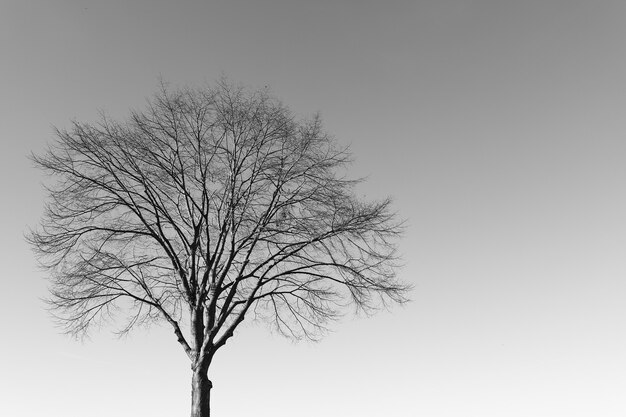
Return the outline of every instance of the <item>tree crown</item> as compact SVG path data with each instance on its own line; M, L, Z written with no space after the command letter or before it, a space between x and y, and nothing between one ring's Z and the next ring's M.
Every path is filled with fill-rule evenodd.
M149 101L146 111L134 112L125 123L103 118L96 124L74 122L70 130L56 130L57 139L43 155L33 157L35 164L55 179L48 188L49 199L40 227L28 237L51 279L50 304L69 333L80 334L118 309L129 313L123 332L138 324L163 319L173 326L179 341L192 358L203 350L214 350L222 346L248 314L267 319L282 333L297 338L316 338L347 304L369 313L391 302L404 303L410 287L396 279L396 242L403 226L391 209L390 200L368 202L357 199L353 190L358 181L344 176L350 155L324 131L319 115L302 121L266 90L252 91L223 81L210 88L172 91L164 87Z

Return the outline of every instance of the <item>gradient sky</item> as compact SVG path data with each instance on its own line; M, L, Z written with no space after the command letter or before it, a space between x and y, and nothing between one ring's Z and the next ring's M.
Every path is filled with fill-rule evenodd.
M44 201L40 175L25 157L53 139L52 126L66 127L72 119L94 121L100 108L114 117L124 117L131 108L141 108L163 78L175 85L203 85L224 76L258 88L267 85L299 115L320 111L328 129L341 143L353 146L355 176L370 176L360 192L371 197L390 195L409 226L401 247L406 265L400 275L415 286L412 304L368 319L347 317L320 344L292 343L250 322L217 356L210 375L214 383L212 407L216 416L323 416L526 417L583 416L624 417L626 408L626 1L530 0L335 1L241 0L199 1L127 0L87 1L53 0L2 0L0 7L0 120L2 143L0 155L2 289L0 307L0 416L168 416L188 414L190 399L189 363L169 329L154 327L118 341L107 329L93 333L91 341L75 342L58 333L39 299L47 294L45 280L22 236L29 226L37 225Z

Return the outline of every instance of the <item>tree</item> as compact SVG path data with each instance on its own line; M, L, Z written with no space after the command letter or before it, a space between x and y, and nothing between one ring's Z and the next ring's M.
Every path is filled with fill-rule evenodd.
M83 335L92 325L115 319L123 321L119 332L129 332L136 324L167 321L192 364L192 417L208 417L211 385L207 372L216 352L233 336L236 328L249 316L266 319L280 332L290 337L316 339L348 304L368 313L388 304L405 302L409 286L396 279L396 242L403 226L390 209L390 201L364 202L355 197L354 189L358 182L345 177L350 152L337 146L324 131L319 117L301 121L266 90L254 91L223 81L213 87L172 91L163 85L143 112L132 112L128 120L119 123L103 115L97 124L74 122L70 130L56 130L56 140L44 154L31 157L55 181L48 186L49 198L40 226L27 236L51 281L49 304L68 334Z

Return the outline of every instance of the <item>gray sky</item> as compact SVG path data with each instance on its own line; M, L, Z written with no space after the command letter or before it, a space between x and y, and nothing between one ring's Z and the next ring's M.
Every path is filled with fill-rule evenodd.
M202 85L223 75L258 88L267 85L300 115L320 111L328 129L342 143L351 145L355 157L354 174L370 176L360 191L372 197L393 195L398 211L411 225L401 247L407 265L400 274L416 286L412 304L366 320L346 317L322 343L295 345L251 323L217 357L212 372L215 415L492 417L625 416L626 324L626 2L561 0L313 1L262 0L196 1L22 1L4 0L0 6L0 123L2 130L0 185L2 189L0 259L4 268L0 312L3 335L0 350L0 415L15 416L168 416L188 413L190 374L186 358L168 329L156 327L119 341L106 331L93 333L92 341L78 344L57 333L38 298L46 295L46 283L22 237L28 225L35 226L44 206L40 175L25 158L52 139L52 126L65 127L71 120L94 121L100 108L114 117L124 117L131 108L140 108L157 87L159 76L175 85Z

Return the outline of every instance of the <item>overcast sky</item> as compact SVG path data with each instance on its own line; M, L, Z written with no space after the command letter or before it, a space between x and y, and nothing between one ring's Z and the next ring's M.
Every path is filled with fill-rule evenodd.
M117 118L142 105L157 88L159 76L175 85L201 86L224 76L254 87L267 86L299 115L320 111L327 129L342 143L351 145L355 160L353 175L370 177L360 191L373 198L391 195L409 227L400 247L406 264L400 276L415 285L412 304L368 319L347 317L320 344L294 344L251 322L217 356L211 372L214 384L212 408L217 416L362 416L487 417L626 416L626 1L530 0L335 1L259 0L197 1L127 0L87 1L53 0L1 0L0 5L0 189L0 259L3 267L0 309L0 416L168 416L188 414L190 399L189 363L170 330L156 327L118 341L107 329L94 333L90 342L75 342L58 333L39 299L47 294L45 280L22 236L29 226L36 226L44 203L41 175L25 157L53 139L53 126L66 127L71 120L94 121L100 109Z

